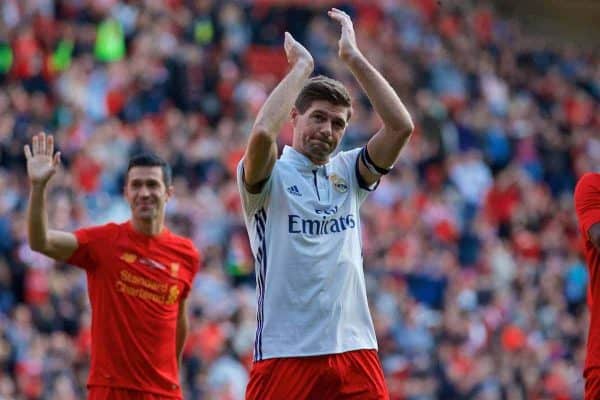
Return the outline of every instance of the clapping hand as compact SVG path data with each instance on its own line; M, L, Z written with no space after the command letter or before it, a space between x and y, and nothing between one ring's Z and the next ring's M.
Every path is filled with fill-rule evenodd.
M341 35L338 44L338 56L345 62L349 62L356 56L360 55L360 51L356 42L356 38L352 21L349 15L343 11L333 7L327 14L341 25Z
M312 69L314 63L313 58L309 51L297 41L293 37L289 32L285 33L284 47L287 59L289 63L293 66L297 64L302 63L306 66Z

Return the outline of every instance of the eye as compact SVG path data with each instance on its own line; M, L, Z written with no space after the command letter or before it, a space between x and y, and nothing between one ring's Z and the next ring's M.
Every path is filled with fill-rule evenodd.
M319 114L316 115L313 116L315 117L312 117L316 120L315 121L319 122L323 122L325 121L325 117L323 115Z

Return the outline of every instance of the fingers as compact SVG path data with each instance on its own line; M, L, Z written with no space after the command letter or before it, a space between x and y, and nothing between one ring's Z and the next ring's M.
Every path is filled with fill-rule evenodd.
M33 157L32 156L31 150L29 145L25 145L24 148L24 153L27 160L28 160Z
M332 18L344 25L351 25L351 19L349 15L343 11L336 8L332 8L329 12L328 10L328 15Z
M33 154L34 156L38 154L39 152L39 147L38 136L37 134L33 136L32 141L32 146Z
M57 166L60 165L61 159L61 154L62 153L58 152L54 155L53 162L53 166Z
M45 132L41 132L38 136L39 136L38 140L38 144L39 148L38 147L39 154L45 155L46 153L46 136Z
M24 148L25 153L26 157L30 157L38 155L44 155L52 157L54 152L54 140L53 135L47 135L43 132L41 132L33 136L32 140L32 144L31 149L28 144Z
M47 156L52 157L54 152L54 142L53 135L48 135L46 139L46 155L49 155Z

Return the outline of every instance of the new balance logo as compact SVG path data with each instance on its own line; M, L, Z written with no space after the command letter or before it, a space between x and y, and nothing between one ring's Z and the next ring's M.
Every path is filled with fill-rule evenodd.
M302 196L302 195L299 191L299 190L296 185L293 185L289 187L288 186L287 191L291 194L297 196Z

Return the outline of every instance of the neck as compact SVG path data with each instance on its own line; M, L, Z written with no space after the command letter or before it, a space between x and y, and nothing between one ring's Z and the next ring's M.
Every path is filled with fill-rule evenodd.
M162 221L158 219L152 220L145 220L133 219L131 220L134 230L145 235L150 236L155 236L159 234L162 230L164 225Z

